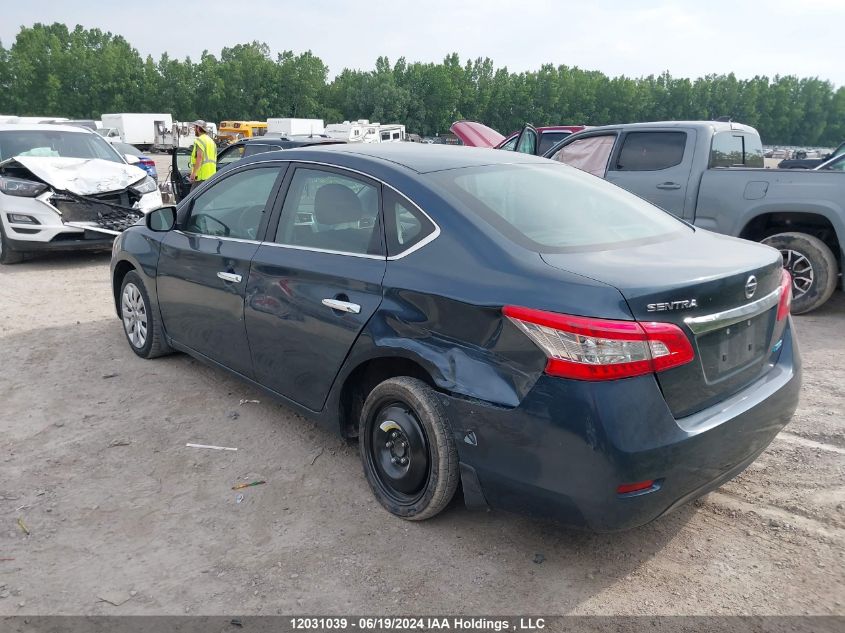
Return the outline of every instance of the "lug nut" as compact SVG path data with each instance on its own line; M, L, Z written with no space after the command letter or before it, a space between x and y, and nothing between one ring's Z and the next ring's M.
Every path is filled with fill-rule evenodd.
M399 463L399 459L395 457L393 457L392 459L391 457L391 462L395 465Z
M402 465L406 465L408 461L408 459L403 457L404 458L401 458L400 462Z
M393 439L397 439L399 436L398 432L394 431L391 436Z
M394 444L392 441L387 441L385 445L386 448L392 448Z

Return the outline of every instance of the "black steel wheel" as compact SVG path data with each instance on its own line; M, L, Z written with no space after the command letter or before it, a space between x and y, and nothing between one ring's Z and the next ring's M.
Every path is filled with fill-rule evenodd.
M371 392L364 405L360 422L359 439L361 455L365 474L377 500L392 514L410 520L423 520L436 515L446 507L454 495L459 479L458 457L453 437L443 408L432 389L420 380L406 377L385 380Z

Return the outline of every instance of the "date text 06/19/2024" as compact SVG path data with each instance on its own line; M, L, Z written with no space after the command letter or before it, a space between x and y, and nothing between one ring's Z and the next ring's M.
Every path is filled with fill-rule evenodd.
M317 617L294 617L289 620L292 630L347 630L351 629L396 631L435 630L489 631L493 632L510 631L539 631L545 628L545 618L523 617L511 620L492 618L451 616L435 617Z

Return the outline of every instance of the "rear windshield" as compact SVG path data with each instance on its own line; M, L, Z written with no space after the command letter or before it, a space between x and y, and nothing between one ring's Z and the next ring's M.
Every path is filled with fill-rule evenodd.
M477 214L514 242L540 252L568 252L580 250L599 250L660 241L683 231L692 231L690 227L664 211L612 184L574 168L557 164L533 165L499 165L449 170L430 175L460 209Z
M61 157L89 159L100 159L116 162L123 162L115 150L110 147L107 141L95 134L84 132L69 132L57 130L9 130L0 132L0 161L17 156Z

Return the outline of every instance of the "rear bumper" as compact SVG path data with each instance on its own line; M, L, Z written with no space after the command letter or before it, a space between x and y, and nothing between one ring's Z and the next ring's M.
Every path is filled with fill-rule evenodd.
M542 377L517 409L502 409L443 395L459 449L465 490L473 491L472 499L496 507L598 531L613 531L640 526L715 488L744 470L769 444L790 419L797 407L802 363L789 326L785 331L779 361L765 376L715 406L681 419L673 418L653 376L594 383ZM654 479L658 484L645 494L616 495L617 485ZM473 431L475 444L468 442L468 432Z

